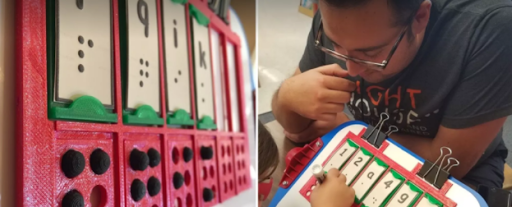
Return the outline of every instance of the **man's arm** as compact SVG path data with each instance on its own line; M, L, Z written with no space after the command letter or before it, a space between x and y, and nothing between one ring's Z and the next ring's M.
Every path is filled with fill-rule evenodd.
M438 133L434 139L404 134L392 134L391 138L425 159L434 162L440 155L440 147L447 147L452 150L452 154L450 157L456 158L460 163L460 165L451 169L450 174L459 179L465 176L469 171L477 162L489 145L497 135L502 127L506 119L506 117L488 122L464 129L451 129L441 126L440 127ZM446 166L447 162L445 159L443 166Z
M276 119L281 125L285 130L291 133L299 133L307 129L309 125L314 121L304 117L288 109L279 98L280 91L279 89L273 94L272 101L271 105L273 114ZM292 77L302 73L299 68L297 68Z

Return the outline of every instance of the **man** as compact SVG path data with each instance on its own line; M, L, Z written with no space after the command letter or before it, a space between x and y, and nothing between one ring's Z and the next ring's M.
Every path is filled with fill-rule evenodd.
M319 12L315 15L305 51L294 76L284 81L273 97L272 106L275 117L284 128L288 138L296 142L308 142L330 131L340 124L350 120L344 112L345 104L355 119L374 125L378 122L381 113L386 112L391 116L382 130L386 132L391 124L400 129L390 137L427 160L434 161L439 157L441 147L449 147L452 151L452 156L460 161L460 165L449 171L452 175L473 187L484 185L501 189L503 181L503 169L507 151L502 139L502 127L507 117L512 111L512 64L512 1L506 0L319 0Z

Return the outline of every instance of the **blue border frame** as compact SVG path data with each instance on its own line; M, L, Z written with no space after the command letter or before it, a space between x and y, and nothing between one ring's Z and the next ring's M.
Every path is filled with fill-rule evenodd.
M368 127L366 123L359 121L349 121L339 126L321 138L324 144L322 147L313 158L312 160L315 160L319 154L323 151L325 147L339 131L348 126L358 124ZM298 179L298 178L302 176L305 171L303 170L298 176L290 185L287 189L279 188L273 198L268 207L273 207L277 206L277 205L293 186ZM459 185L472 194L478 201L481 207L488 207L488 205L482 197L478 193L461 182L453 177L450 176L448 179ZM398 147L411 155L424 163L424 159L412 152L388 137L387 140ZM311 159L304 169L306 169L312 164Z

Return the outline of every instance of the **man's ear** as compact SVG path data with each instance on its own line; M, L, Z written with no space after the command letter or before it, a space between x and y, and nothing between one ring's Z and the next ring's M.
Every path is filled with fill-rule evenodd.
M413 35L415 36L425 31L429 21L432 3L428 0L425 0L421 5L413 19L413 21L411 27Z

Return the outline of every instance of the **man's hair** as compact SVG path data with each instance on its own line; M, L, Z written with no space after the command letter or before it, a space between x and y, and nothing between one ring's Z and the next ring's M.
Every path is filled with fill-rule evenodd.
M403 26L407 25L411 23L413 19L415 14L424 0L387 0L389 6L395 11L396 17L396 23ZM341 8L348 8L352 7L361 6L373 0L321 0L325 2L330 6Z

